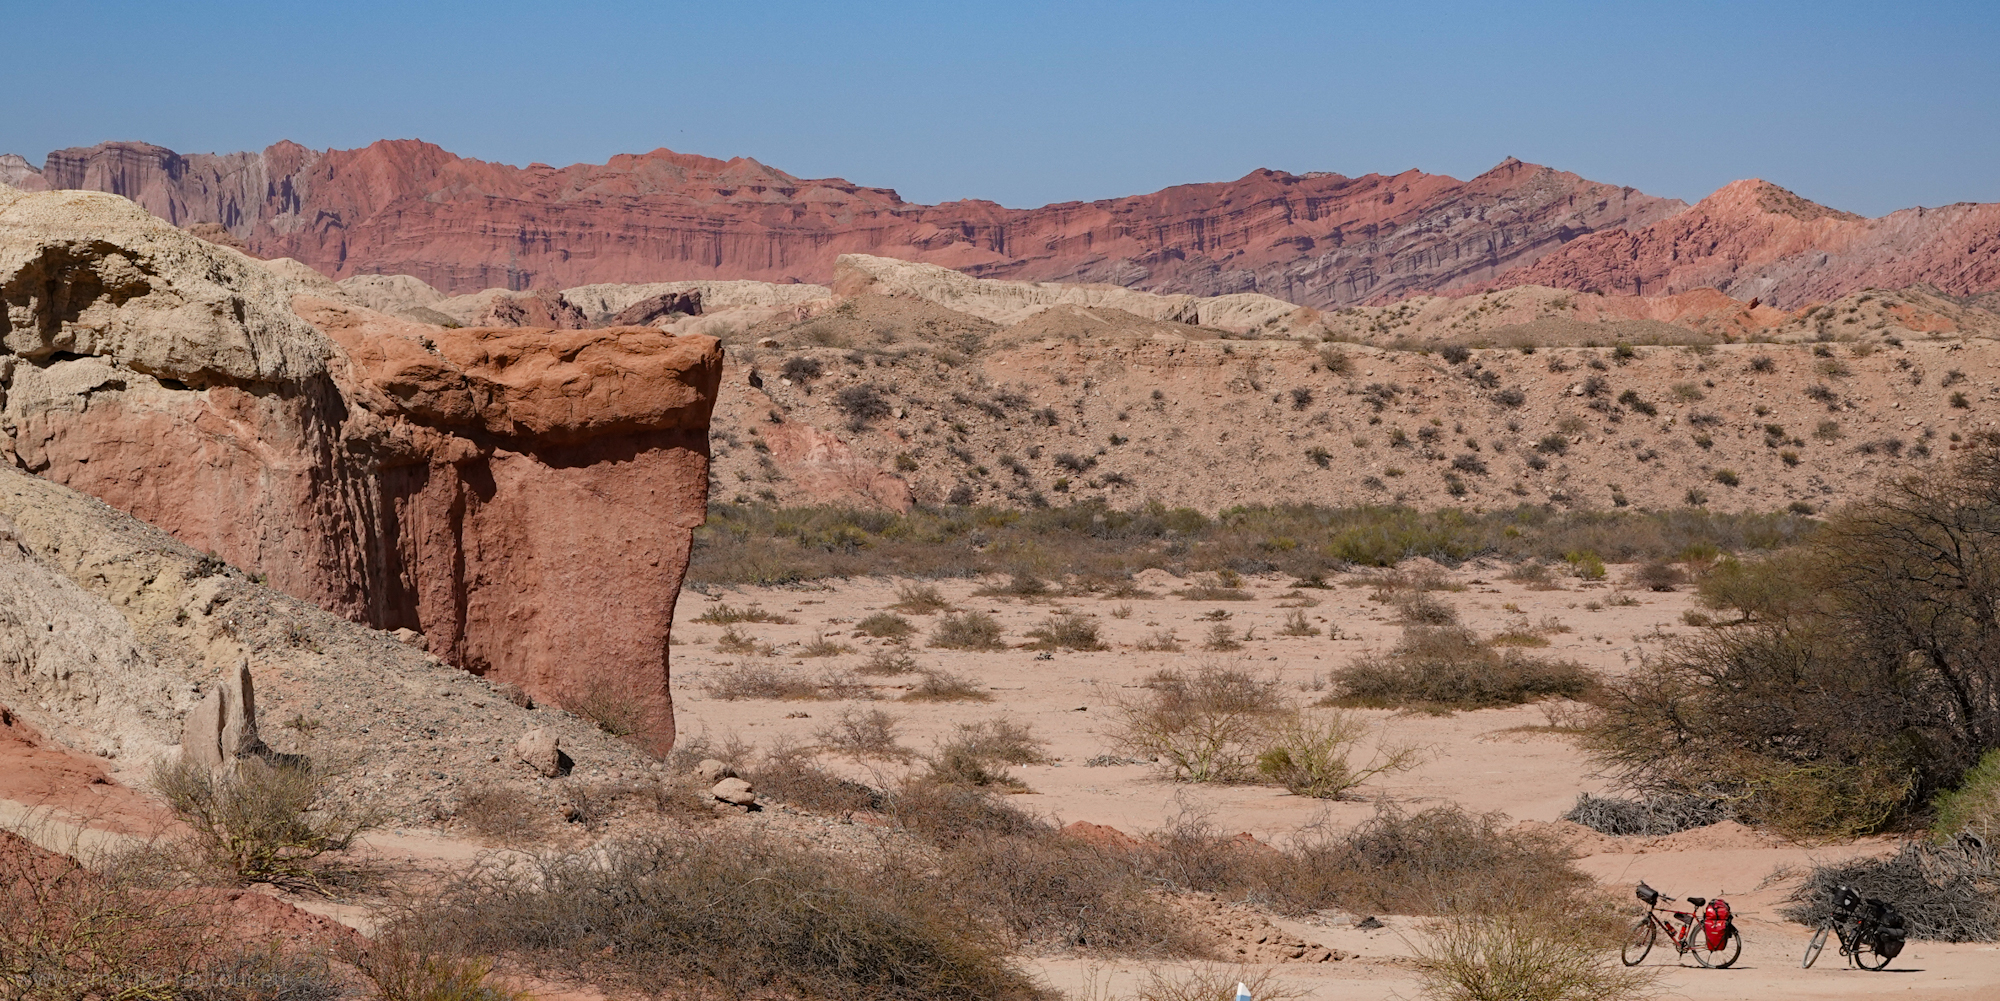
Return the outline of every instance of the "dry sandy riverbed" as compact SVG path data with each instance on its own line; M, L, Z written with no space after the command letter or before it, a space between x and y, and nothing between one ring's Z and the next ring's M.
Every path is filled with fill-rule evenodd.
M719 700L706 686L748 658L811 674L851 670L884 642L852 636L855 621L895 604L901 580L869 579L796 587L720 588L684 595L674 629L676 712L681 735L736 736L763 748L785 740L807 745L844 711L881 708L901 718L901 743L923 751L958 724L999 717L1026 723L1048 743L1052 763L1015 769L1033 791L1012 798L1017 806L1065 821L1087 821L1142 835L1189 811L1207 815L1217 827L1276 841L1315 821L1347 826L1369 817L1379 799L1414 808L1449 802L1526 821L1555 822L1581 792L1611 788L1570 736L1550 731L1548 710L1535 706L1437 716L1367 710L1382 743L1423 747L1425 760L1412 770L1374 780L1337 803L1299 798L1269 786L1171 783L1144 764L1090 766L1090 759L1113 753L1104 702L1158 669L1220 663L1269 673L1304 703L1317 699L1328 673L1366 651L1387 649L1402 635L1393 613L1359 577L1298 593L1281 577L1244 580L1252 601L1186 600L1171 593L1197 583L1149 570L1139 583L1158 597L1024 599L973 595L983 582L934 582L954 607L991 612L1013 646L1058 608L1094 615L1110 650L958 652L924 645L936 616L907 615L921 632L907 646L919 665L967 678L992 698L986 702L898 703L913 677L864 678L878 698L831 701ZM1581 844L1583 869L1616 888L1644 879L1676 896L1726 894L1737 908L1747 948L1737 970L1674 968L1657 953L1648 962L1669 967L1663 984L1669 994L1721 999L1843 998L1847 997L1982 998L2000 996L2000 948L1914 942L1885 974L1852 971L1826 960L1809 972L1796 966L1808 932L1775 916L1790 883L1766 879L1781 866L1882 849L1880 842L1808 849L1726 824L1660 839L1594 837ZM1578 661L1610 676L1689 628L1681 620L1693 596L1622 587L1629 567L1612 567L1608 582L1562 579L1560 589L1541 590L1503 579L1506 565L1476 562L1442 573L1458 590L1434 591L1482 636L1552 617L1566 627L1535 653ZM1355 955L1344 962L1282 965L1280 976L1321 999L1416 997L1415 982L1402 962L1422 923L1389 915L1380 930L1356 931L1348 915L1328 915L1310 922L1274 922L1294 934ZM1057 958L1034 964L1058 988L1079 995L1090 982L1117 992L1133 987L1145 964ZM789 624L745 623L735 627L776 652L747 658L714 648L723 628L696 620L724 602L737 609L753 605L796 620ZM1201 650L1218 609L1238 636L1253 626L1255 638L1228 654ZM1319 636L1284 636L1279 630L1301 599L1316 602L1303 610ZM822 659L798 656L805 645L821 637L849 645L852 652ZM1140 652L1141 641L1169 628L1182 640L1183 652ZM880 782L894 777L898 764L829 762Z

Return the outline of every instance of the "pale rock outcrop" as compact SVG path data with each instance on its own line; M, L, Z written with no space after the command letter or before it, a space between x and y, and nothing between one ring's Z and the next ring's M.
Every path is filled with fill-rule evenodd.
M412 276L363 274L341 280L337 284L344 295L354 304L393 315L400 315L406 310L417 307L433 308L447 298L445 294Z
M33 713L70 746L109 758L131 755L149 758L172 744L171 718L190 701L190 687L143 645L115 606L71 581L61 571L35 556L29 545L18 537L12 520L0 513L0 702ZM5 489L12 481L0 483L0 511L19 509L8 501L19 496Z
M1188 295L1156 295L1114 285L1008 281L977 278L935 265L857 254L843 254L837 261L836 289L843 295L872 293L910 296L1009 326L1052 307L1113 308L1151 320L1211 326L1238 332L1256 330L1301 310L1296 304L1257 293L1241 293L1205 298Z
M100 498L327 609L380 628L419 630L443 659L557 702L589 691L627 699L650 715L655 747L672 743L665 640L693 529L705 510L708 417L721 367L715 341L652 330L444 329L396 319L331 297L323 285L297 279L168 226L115 196L69 191L27 195L0 190L0 388L0 455L26 470Z
M19 154L0 154L0 184L20 188L40 180L41 171Z
M544 289L517 291L496 288L442 300L425 307L445 316L458 325L471 327L514 326L565 329L581 329L591 325L581 310L571 303L559 292Z
M242 659L213 683L205 697L188 714L183 724L180 746L183 760L214 769L221 769L241 758L263 752L265 748L258 732L253 681L247 659Z
M755 308L791 307L830 297L832 293L826 286L801 283L786 284L741 280L713 280L623 284L609 283L586 285L562 289L563 298L579 307L593 323L602 323L643 300L660 296L693 292L698 294L705 312Z

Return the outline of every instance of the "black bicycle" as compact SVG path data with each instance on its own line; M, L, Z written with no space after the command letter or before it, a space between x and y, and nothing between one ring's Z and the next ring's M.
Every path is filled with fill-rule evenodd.
M1692 953L1698 964L1706 968L1725 969L1737 962L1742 949L1741 937L1731 921L1726 930L1721 949L1710 950L1699 917L1707 899L1699 897L1686 898L1690 911L1671 911L1673 921L1669 922L1659 915L1657 908L1662 899L1670 904L1676 901L1641 882L1634 893L1649 908L1631 929L1620 953L1625 966L1635 966L1644 960L1662 932L1679 956Z
M1902 919L1885 902L1872 898L1864 899L1850 887L1838 886L1833 889L1833 912L1822 921L1806 949L1802 962L1802 968L1811 968L1823 950L1830 932L1837 937L1840 953L1858 968L1880 972L1901 950L1905 936Z

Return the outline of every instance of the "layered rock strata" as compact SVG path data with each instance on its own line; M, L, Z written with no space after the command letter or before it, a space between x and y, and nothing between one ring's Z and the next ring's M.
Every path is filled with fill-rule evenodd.
M418 141L381 141L361 149L316 151L285 141L256 154L186 155L145 143L112 143L51 153L42 172L14 171L18 184L39 189L83 188L124 194L175 224L218 223L256 256L296 258L337 279L363 274L409 274L449 293L681 279L759 279L774 282L829 282L841 253L861 253L936 264L989 278L1102 283L1171 294L1220 295L1253 291L1312 306L1344 305L1482 281L1597 230L1646 227L1685 204L1511 159L1469 181L1413 171L1357 177L1258 170L1233 181L1182 185L1144 195L1014 210L979 199L924 206L905 202L893 191L832 179L802 179L744 157L725 161L662 149L596 164L511 166L466 159Z
M612 700L641 711L657 747L673 740L665 641L692 531L705 510L708 420L721 367L715 340L635 327L562 332L536 328L448 329L405 321L338 299L338 288L288 274L171 228L120 197L74 191L28 195L0 190L0 387L0 454L21 468L100 498L292 593L361 623L424 632L430 651L457 665L566 703Z

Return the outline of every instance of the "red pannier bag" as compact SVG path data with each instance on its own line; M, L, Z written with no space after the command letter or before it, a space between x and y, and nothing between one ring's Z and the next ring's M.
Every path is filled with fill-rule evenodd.
M1718 898L1710 901L1703 910L1703 929L1708 950L1719 951L1724 947L1732 916L1731 908L1726 901Z

